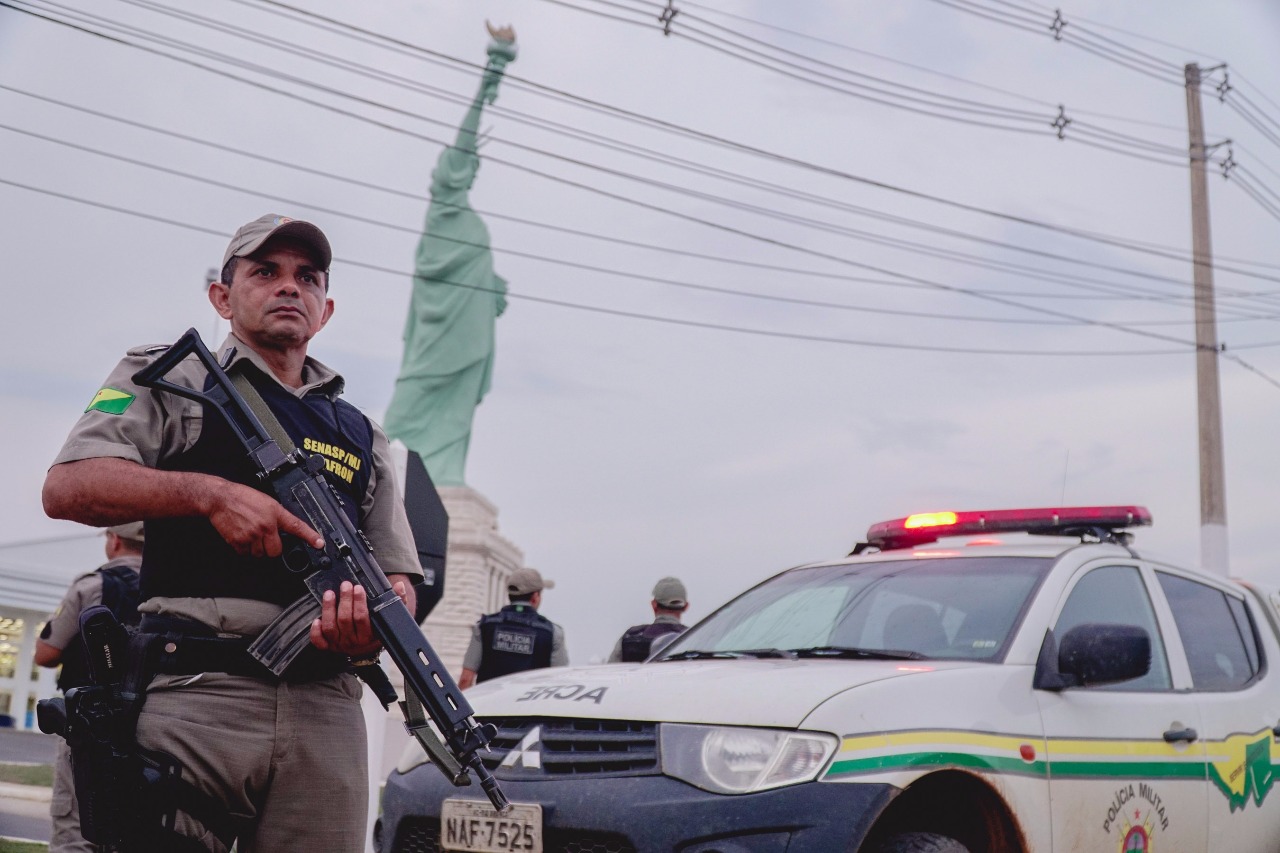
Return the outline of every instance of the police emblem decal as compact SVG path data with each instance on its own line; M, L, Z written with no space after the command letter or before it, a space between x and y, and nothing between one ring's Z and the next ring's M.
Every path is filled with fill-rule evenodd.
M516 747L509 751L500 764L501 768L523 768L538 770L542 769L540 746L541 726L534 726L524 737Z

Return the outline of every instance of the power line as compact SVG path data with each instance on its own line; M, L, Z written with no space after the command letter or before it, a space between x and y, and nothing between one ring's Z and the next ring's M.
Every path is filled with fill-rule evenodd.
M998 86L994 86L899 59L812 34L776 25L768 22L688 0L681 0L682 19L700 21L709 24L713 22L687 11L688 8L700 9L712 15L731 19L780 33L914 70L926 74L976 88L1047 107L1055 111L1059 107L1057 103ZM1166 123L1095 111L1073 108L1072 114L1090 115L1115 121L1180 132L1184 132L1185 128Z
M515 75L508 70L503 76L506 85L630 122L680 135L691 139L844 180L969 212L1130 250L1189 260L1191 255L1185 250L1160 244L1121 238L1099 232L1073 228L1002 212L899 186L754 146L580 96ZM280 0L233 0L242 5L272 10L292 21L300 21L333 33L341 33L368 43L377 43L446 67L483 71L483 65L290 5ZM1273 264L1219 255L1220 259L1256 266L1276 268Z
M1067 122L1055 121L1052 115L1039 114L930 92L877 78L778 46L713 22L705 22L710 26L732 36L738 43L687 25L664 31L736 59L827 89L849 94L895 108L989 128L1044 135L1056 132L1062 139ZM849 82L831 74L762 52L750 45L762 45L775 52L852 77L868 78L929 95L932 100L875 90L882 95L913 102L930 104L935 111L921 109L847 90ZM1089 146L1160 164L1182 166L1183 149L1165 146L1115 131L1109 131L1112 141L1127 139L1135 148L1175 155L1178 159L1173 161L1119 148L1093 140L1077 138L1073 135L1064 137ZM962 118L938 113L942 109L1001 118L1005 121L1032 121L1038 127L1026 128ZM636 10L615 0L581 0L632 12ZM553 4L581 11L595 11L560 0L545 0ZM646 22L609 15L613 19L644 27L652 27Z
M557 154L539 149L508 142L507 144L557 159L592 168L605 173L637 181L671 191L693 196L744 209L750 207L720 197L702 193L696 193L683 187L676 186L626 173L571 158L567 158ZM325 87L319 86L309 81L301 81L304 85L354 100L375 105L396 112L408 115L414 118L419 118L440 125L446 125L446 123L423 117L415 113L406 113L402 110L397 110L386 105L353 96ZM292 93L283 92L269 87L264 87L258 83L252 83L234 75L229 75L224 72L215 72L242 82L246 82L289 97L296 98L312 104L366 121L373 121L365 117L356 115L339 110L331 105L320 104ZM412 134L404 129L386 125L380 122L372 122L381 126L386 127L400 133L407 133L432 142L443 144L438 140L419 134ZM801 221L795 217L785 217L768 210L756 207L754 211L768 215L772 215L776 218L786 218L792 221ZM870 239L883 242L885 238L878 238L862 233L850 233L848 229L844 229L846 234L861 239ZM206 70L214 70L197 63L193 63L184 57L174 57L167 54L159 54L169 58L193 64ZM268 73L298 82L298 78L282 74L271 68ZM608 193L604 194L635 205L636 200ZM594 187L577 184L573 184L589 191L598 193L602 192ZM565 179L555 176L551 176L535 171L534 173L565 183ZM1059 275L1048 279L1060 283L1068 280L1063 276ZM807 224L816 227L826 227L829 231L831 228L821 223L815 223L808 219ZM528 167L508 162L505 164L527 171L531 171ZM978 265L990 268L1001 268L987 263L979 262ZM186 48L194 50L191 45L184 45L180 42L175 45L180 48ZM257 66L249 65L245 63L237 63L243 66L260 70L264 70ZM219 58L229 61L225 56L218 54L213 54L214 58ZM664 209L656 209L660 212L672 215L672 211ZM1022 267L1017 271L1028 271L1028 268ZM902 274L890 271L889 275L900 275ZM718 224L712 224L712 227L723 227ZM205 50L204 54L208 55L212 52ZM1092 285L1092 282L1085 281L1085 284ZM973 263L972 259L963 261ZM649 209L655 209L651 205ZM1007 269L1010 265L1004 265ZM1182 284L1181 280L1176 283ZM496 162L505 162L499 160ZM955 255L958 259L960 256Z
M1148 35L1094 19L1087 18L1073 13L1071 17L1072 22L1079 21L1101 28L1116 32L1178 51L1182 53L1205 57L1215 62L1221 62L1222 60L1211 57L1196 49L1185 47L1152 37ZM1040 3L1034 3L1044 12L1056 12L1056 8Z
M1280 381L1278 381L1258 368L1233 353L1223 352L1219 355L1237 364L1261 378L1264 381L1279 389L1280 389Z
M1175 279L1084 260L1080 258L1031 249L1006 242L987 239L901 217L891 217L876 211L810 193L802 192L791 187L747 177L722 169L707 166L666 153L623 142L615 142L610 139L561 124L532 117L505 108L494 108L499 114L516 116L518 121L536 126L549 127L555 131L611 149L667 165L672 165L748 186L864 216L964 239L1073 264L1108 270L1150 279L1185 284L1184 279ZM415 88L421 88L419 84L395 75L383 75L385 79ZM443 93L451 102L468 104L470 99L450 93ZM344 63L348 67L358 70L368 70L366 66ZM124 0L131 3L151 6L141 0ZM723 200L710 196L703 197L723 204ZM546 153L526 146L525 150ZM199 16L183 15L188 19ZM431 87L434 94L440 92ZM299 55L308 55L298 50Z
M529 146L523 146L513 143L507 143L548 156L596 169L616 176L623 177L633 180L639 180L652 186L657 186L670 191L681 192L685 194L692 194L686 188L678 187L649 179L644 179L628 173L623 173L578 160L571 158L565 158L551 152L547 152L540 149L536 149ZM1026 267L1012 267L1008 265L994 265L988 262L974 261L971 256L965 256L954 253L945 256L948 256L966 263L976 263L989 269L999 269L1003 268L1010 269L1017 269L1020 271L1030 271ZM863 232L854 232L848 229L841 229L836 233L844 233L848 236L853 236L859 239L869 239L886 244L887 238L876 237ZM695 197L699 197L721 203L727 203L740 209L750 209L750 207L715 196L703 193L692 193ZM816 223L811 220L805 220L795 217L782 217L794 222L802 222L813 227L821 227L827 230L834 230L829 226L827 226L823 223ZM316 88L346 97L353 97L325 87L312 86ZM776 219L780 216L767 210L756 207L754 211L767 215L773 215ZM1065 281L1064 277L1060 276L1045 279L1062 283ZM905 244L901 241L887 241L891 244L901 246L910 244ZM377 103L375 102L370 102L366 99L356 98L352 99L368 103ZM420 137L437 143L440 140L435 140L428 137ZM243 82L249 82L230 74L233 79L241 80ZM295 98L299 96L290 93L281 93ZM407 132L400 128L391 128L400 132ZM370 119L359 116L354 116L367 121ZM290 78L286 75L277 75L278 76L283 76L287 79L297 79L295 78ZM384 108L391 109L382 104L376 104ZM514 165L518 168L527 168L522 167L518 164L509 164ZM322 105L329 109L334 109L329 105ZM416 114L411 115L416 118L423 118ZM444 125L445 123L437 121L433 123ZM550 176L554 179L559 180L564 180L554 176ZM1084 282L1090 286L1093 286L1092 282ZM593 188L585 187L585 189L595 191ZM302 99L310 103L316 103L306 99ZM209 70L206 66L197 66ZM424 120L433 121L430 118ZM1036 274L1042 277L1044 274ZM170 56L167 54L160 54L166 56ZM179 43L179 47L184 46ZM210 52L205 51L206 55ZM257 66L248 66L252 68ZM226 72L217 72L224 74ZM279 90L270 90L274 92ZM890 273L895 275L898 273ZM1181 281L1176 282L1181 284Z
M1031 118L1003 111L940 103L851 83L829 74L740 45L735 45L730 49L712 40L697 37L689 32L704 35L696 29L682 28L671 33L693 43L755 66L834 92L895 109L971 126L1031 135L1044 135L1049 122L1042 117ZM597 15L596 11L561 0L542 0L547 3ZM613 15L604 15L613 20L648 29L649 22ZM1007 122L1033 122L1045 127L1019 126ZM603 0L594 0L608 5L616 5ZM919 104L928 104L928 110Z
M682 213L663 207L643 202L632 197L605 191L599 188L551 174L517 163L490 156L489 160L609 198L733 234L767 244L779 246L881 274L885 274L945 291L959 293L1032 312L1085 322L1092 325L1108 326L1120 331L1165 340L1177 340L1164 335L1128 327L1122 324L1091 320L1037 306L1029 306L992 293L942 284L873 265L859 262L840 256L816 251L731 226ZM185 56L177 57L162 53L158 55L188 64L283 95L301 100L328 110L350 115L330 105L321 103L251 81L196 63ZM620 172L548 152L542 152L554 158L596 169L605 173L640 181L652 185L661 183ZM374 104L388 110L397 111L392 108L305 81L299 81L305 85L357 101ZM402 133L407 133L438 144L445 144L438 140L364 117L357 118ZM285 79L298 80L273 69L264 69L248 64L248 66ZM670 190L679 191L683 189L666 185ZM140 48L152 53L157 52L148 48Z
M634 180L639 180L652 186L656 186L671 191L681 192L687 194L691 192L682 187L678 187L649 179L640 178L629 173L625 173L603 167L572 158L566 158L560 155L540 149L508 142L516 147L535 152L540 154L602 171L609 174ZM380 104L376 102L372 102L367 99L355 97L342 92L325 87L318 86L308 81L301 81L306 85L334 94L345 97L365 103L369 103L387 109L392 109L384 104ZM719 197L703 194L694 193L695 197L698 197L723 203L727 203L737 206L741 209L745 209L743 205L734 203ZM886 238L879 238L868 235L864 233L851 233L846 229L844 233L863 239L870 239L883 241ZM410 115L411 117L423 119L441 125L445 125L446 123L423 117L415 113L412 114L406 113L402 110L392 110L394 111ZM297 81L298 78L293 78L286 75L282 75L273 70L268 72L284 78ZM809 219L808 224L818 227L828 227L821 223L814 223ZM244 66L260 70L264 70L257 66L249 65L244 63L238 63ZM219 58L229 61L225 56L217 54L212 54L214 58ZM233 75L225 75L243 82L250 82ZM756 212L768 214L770 212L759 208L755 208ZM190 45L184 45L180 42L175 45L181 48L190 48ZM280 93L297 99L297 95L292 93ZM433 142L440 142L431 138L419 135L420 137ZM390 128L402 133L408 132L401 128ZM353 116L365 121L371 121L368 118L361 116ZM197 67L203 68L206 70L213 70L201 65L196 63ZM786 217L792 221L803 221L793 217ZM319 105L329 109L335 109L330 105ZM178 57L173 57L167 54L159 54L172 59ZM984 263L983 265L989 268L998 268ZM305 99L301 99L307 102L315 104L316 102ZM1059 277L1053 280L1061 282L1063 278ZM210 51L204 51L205 55L210 55ZM382 123L373 122L385 127ZM1025 271L1028 269L1024 267L1020 270ZM525 168L519 166L519 164L513 164L520 168ZM279 92L279 90L269 89L273 91ZM189 61L182 58L180 61ZM222 74L226 72L215 72ZM352 115L344 112L343 114Z
M1000 5L1014 10L1017 14L1005 12L982 5L976 0L932 0L937 3L991 21L1042 35L1051 35L1055 40L1065 42L1096 56L1153 79L1174 85L1182 85L1180 69L1178 65L1074 24L1063 17L1059 10L1054 10L1054 16L1041 28L1041 13L1014 3L992 0Z
M1077 321L1053 322L895 310L774 295L676 280L559 258L504 247L502 251L508 254L550 264L682 288L757 299L867 313L1005 324L1060 324L1079 325ZM417 229L321 206L315 204L197 175L187 171L168 168L151 161L134 158L0 123L0 128L74 149L217 187L245 193L272 200L405 233L419 233ZM1277 319L1280 315L1272 314L1251 314L1225 318L1223 322L1266 321ZM1130 321L1128 326L1166 326L1189 325L1191 321ZM626 241L632 245L665 252L665 247ZM474 246L482 245L454 238L436 237L441 240ZM905 282L880 282L885 284L919 287ZM528 220L518 220L528 224L538 224ZM598 239L609 239L591 234Z
M901 310L774 295L666 278L502 247L499 251L505 254L554 265L697 291L798 305L874 314L932 319L1003 324L1036 325L1081 325L1073 321L1002 318ZM189 172L167 168L154 163L108 152L0 123L0 129L22 134L141 167L278 202L401 232L417 234L418 229L318 205L196 175ZM439 235L432 235L434 239L468 246L484 248L485 244ZM1191 321L1154 321L1130 323L1132 325L1186 325ZM1245 320L1276 319L1280 314L1263 317L1244 317L1236 319ZM645 243L646 248L666 251L663 247ZM903 286L904 282L883 282ZM434 200L435 204L448 204Z
M909 282L889 281L763 263L725 256L696 252L577 229L489 210L476 210L483 216L543 229L648 250L764 270L850 282L916 288L921 286ZM420 202L429 201L428 196L347 177L329 170L311 168L294 161L284 161L198 137L180 133L29 92L0 83L1 89L123 124L284 168L322 177ZM0 125L8 130L145 168L162 171L221 187L250 193L406 232L417 233L416 229L350 215L342 211L326 210L310 203L267 195L254 190L163 167L150 160L143 161L62 139L7 125ZM588 267L594 271L679 285L669 280L637 275L625 271L595 267ZM570 261L506 249L515 254L549 263L574 264ZM1275 314L1223 318L1223 322L1277 319ZM1183 325L1187 321L1130 321L1130 325ZM958 317L956 319L990 320L994 322L1033 323L1042 321ZM999 291L1002 295L1026 297L1044 296L1038 293L1014 293ZM1131 297L1151 301L1151 297ZM756 299L757 294L743 293ZM880 310L858 308L852 310ZM917 316L933 316L922 313Z
M100 537L103 531L99 530L94 532L73 534L0 543L0 550L61 543L73 541L81 541Z
M1020 118L1039 123L1051 118L1052 113L1036 112L1001 106L996 104L943 94L879 77L844 66L825 61L817 57L788 49L774 43L754 37L726 26L694 16L686 15L682 20L693 20L752 45L766 49L852 79L865 79L880 85L889 86L930 99L917 102L924 103L935 101L951 102L962 107L972 108L978 114L994 116L1004 116L1011 119ZM686 29L731 45L728 39L714 35L706 30L682 26L679 32L672 30L677 36ZM588 0L596 3L623 9L630 8L613 0ZM797 64L787 62L787 66L817 74L821 73ZM777 61L777 58L751 48L751 54ZM825 79L840 80L840 77L822 74Z
M1186 355L1187 346L1168 350L1105 351L1097 350L1006 350L936 346L895 342L872 341L793 333L676 318L590 305L520 293L504 292L507 298L608 315L689 327L784 339L877 348L954 354L1034 356L1039 355L1086 357L1144 355ZM0 177L1 184L130 216L210 235L226 236L221 230L189 223L167 216L161 216L34 186ZM401 278L418 279L412 272L392 268L335 255L334 260L359 268L388 274ZM497 289L444 279L432 278L427 281L484 292L503 293ZM1265 346L1280 346L1279 340Z
M765 330L752 330L727 327L714 324L697 323L697 322L690 323L686 321L672 320L672 318L663 318L647 317L630 312L620 312L609 309L602 309L609 313L618 314L622 316L627 316L640 317L644 319L657 319L666 322L677 322L688 325L693 325L708 328L716 328L731 331L745 332L755 334L768 334L772 336L778 336L797 337L808 340L827 340L831 342L846 343L850 343L858 345L882 345L877 343L872 343L860 341L850 341L843 339L834 339L822 338L815 336L801 336L787 335L784 333L776 333ZM985 353L989 351L982 351L966 349L962 350L958 350L954 348L948 348L944 351L953 352L957 351L974 352L981 352ZM384 271L399 275L396 271L383 268L374 267L370 265L362 265L374 269L381 269ZM570 306L573 307L585 307L589 310L601 310L591 306ZM1076 353L1082 355L1095 355L1100 353L1094 352L1088 353ZM553 304L564 304L553 300L549 300ZM157 221L172 221L167 219L157 219ZM356 265L361 265L357 262L352 262ZM921 348L907 346L906 348ZM932 350L937 348L926 348ZM1265 344L1255 346L1265 346ZM1001 351L1005 353L1011 351ZM14 182L6 182L11 184Z

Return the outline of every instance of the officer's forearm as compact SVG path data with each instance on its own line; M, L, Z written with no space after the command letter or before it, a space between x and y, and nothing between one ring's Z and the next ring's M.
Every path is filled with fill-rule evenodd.
M55 465L48 472L42 494L45 513L53 518L70 520L93 526L106 526L155 517L207 516L216 503L217 495L231 483L210 475L185 472L159 471L126 459L102 457L86 459Z
M52 668L57 666L61 661L63 650L53 646L41 640L37 639L36 648L34 654L34 663L39 666Z

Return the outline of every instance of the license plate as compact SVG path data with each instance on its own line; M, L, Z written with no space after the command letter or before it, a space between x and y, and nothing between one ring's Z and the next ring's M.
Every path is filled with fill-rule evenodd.
M501 815L487 802L458 799L447 799L442 802L440 848L446 851L464 851L468 853L543 853L542 820L542 809L540 804L512 804L507 813Z

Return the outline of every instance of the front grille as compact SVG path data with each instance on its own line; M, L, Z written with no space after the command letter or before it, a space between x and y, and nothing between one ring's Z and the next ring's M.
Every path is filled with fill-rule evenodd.
M436 819L418 818L406 818L400 822L390 853L439 853L440 821Z
M636 849L625 836L606 833L571 831L545 831L544 836L544 853L637 853ZM439 853L440 823L438 819L426 818L405 818L400 824L390 853Z
M498 733L487 752L480 753L485 764L499 778L528 778L532 775L553 776L620 776L658 774L657 724L653 723L608 720L551 718L486 718L481 721L497 725ZM540 767L530 767L531 762L517 762L517 767L499 767L512 750L517 748L535 727L541 727L538 748Z

